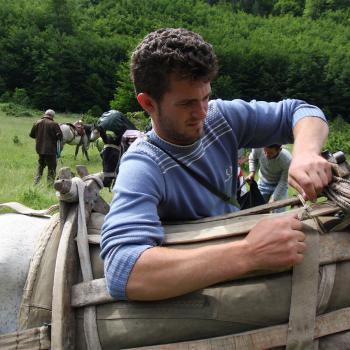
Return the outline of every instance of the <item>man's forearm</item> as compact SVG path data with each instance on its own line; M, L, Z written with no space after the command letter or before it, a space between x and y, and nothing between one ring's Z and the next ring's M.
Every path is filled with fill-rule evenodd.
M144 251L136 262L130 274L126 289L127 299L138 300L160 300L185 294L221 282L240 277L250 272L257 270L279 269L289 267L301 262L305 248L304 240L306 236L301 232L302 223L293 216L287 215L276 218L260 220L243 240L201 247L194 249L173 249L161 247L155 247Z
M326 122L320 118L314 117L305 117L298 122L295 126L293 131L294 135L293 155L304 153L309 153L320 154L320 153L328 135L328 126Z
M185 294L231 278L245 274L248 270L248 257L244 247L244 241L238 241L225 244L214 245L193 249L174 249L162 247L156 247L146 250L140 257L136 263L130 275L127 286L127 295L128 299L137 300L156 300L169 298Z

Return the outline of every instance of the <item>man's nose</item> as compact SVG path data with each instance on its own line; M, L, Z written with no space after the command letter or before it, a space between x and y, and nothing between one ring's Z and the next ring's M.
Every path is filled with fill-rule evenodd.
M200 119L205 118L205 117L207 113L208 107L208 103L206 102L200 102L196 104L196 108L192 111L191 115L196 118Z

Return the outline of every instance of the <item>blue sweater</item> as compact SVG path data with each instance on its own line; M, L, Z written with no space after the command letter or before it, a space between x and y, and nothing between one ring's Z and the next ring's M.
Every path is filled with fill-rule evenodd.
M139 256L147 249L162 244L164 233L161 221L188 220L225 214L239 209L226 203L207 190L165 153L145 139L137 139L122 158L110 210L102 227L101 256L105 261L105 273L108 290L113 297L122 300L127 299L126 288L130 272ZM298 120L306 116L314 116L326 119L320 109L298 100L286 100L276 103L236 100L230 101L214 100L209 103L208 113L204 125L204 135L192 145L182 146L171 144L161 139L152 130L147 136L195 171L203 176L213 185L223 192L235 197L236 188L237 150L241 148L256 148L275 143L282 144L293 142L292 128Z
M292 157L291 153L286 149L282 149L276 157L271 159L267 158L262 148L257 149L253 149L249 156L249 171L252 172L252 171L256 172L256 168L259 167L259 182L276 186L273 195L273 199L276 201L284 198L287 193L288 189L288 172Z

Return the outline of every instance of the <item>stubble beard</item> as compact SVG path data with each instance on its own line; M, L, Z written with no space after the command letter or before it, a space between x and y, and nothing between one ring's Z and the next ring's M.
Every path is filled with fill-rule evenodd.
M190 133L181 132L177 132L176 125L170 125L165 123L163 123L168 125L161 125L166 133L168 141L174 144L183 145L190 145L192 144L202 137L204 133L204 130L203 125L200 127L198 127Z
M200 127L196 127L191 133L187 133L184 131L177 131L177 126L174 120L170 121L163 112L161 108L159 107L158 123L164 139L168 142L178 145L182 145L183 146L192 144L202 137L204 134L204 121L202 122ZM191 127L185 126L184 130Z

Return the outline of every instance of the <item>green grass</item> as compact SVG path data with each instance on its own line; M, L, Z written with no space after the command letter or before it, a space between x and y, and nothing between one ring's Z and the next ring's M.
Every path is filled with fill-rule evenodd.
M47 186L46 181L47 170L46 168L41 183L37 186L33 187L33 181L36 170L38 156L35 151L35 140L28 136L30 130L34 122L41 117L42 112L33 110L10 104L0 104L0 203L13 201L18 202L35 209L44 209L58 202L54 189ZM97 149L92 143L89 150L90 162L83 158L81 152L79 153L76 162L74 158L75 146L65 146L58 164L57 170L62 167L70 167L74 173L77 164L86 166L90 174L96 173L102 171L102 163ZM74 122L82 117L79 115L58 114L55 119L58 123L69 122ZM112 195L107 188L101 191L102 197L108 202L112 200ZM293 188L289 187L288 193L289 197L297 193ZM243 168L245 175L247 175L247 167L246 164ZM289 150L292 145L288 145Z
M9 116L0 107L0 203L13 201L18 202L35 209L44 209L58 202L55 192L54 187L48 187L46 183L47 169L45 169L43 178L38 186L33 187L33 181L36 170L38 157L35 151L35 140L28 136L30 130L34 122L41 117L42 112L33 113L36 117L17 117L13 115ZM90 144L89 154L90 158L90 163L83 157L80 150L76 162L74 159L75 146L65 145L61 158L58 163L57 170L62 167L70 167L74 173L77 164L86 166L90 174L96 173L102 171L102 163L97 148ZM58 114L55 119L58 123L71 122L81 118L79 115L72 115ZM112 195L107 189L102 189L101 194L106 201L110 202Z

